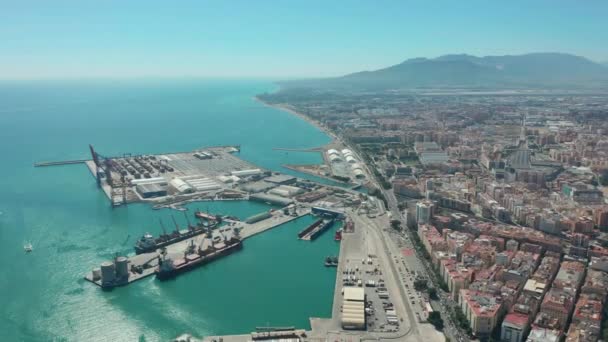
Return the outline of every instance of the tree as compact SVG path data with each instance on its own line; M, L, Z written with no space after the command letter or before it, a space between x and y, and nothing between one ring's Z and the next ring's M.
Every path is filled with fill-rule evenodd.
M436 329L440 331L443 330L444 324L443 320L441 317L440 313L436 311L432 311L431 313L430 311L428 318L428 322L433 325Z
M430 299L435 300L439 299L438 298L437 291L435 288L431 287L432 288L428 288L427 291L429 295Z
M401 221L399 220L394 219L392 220L391 221L391 226L394 230L401 231Z

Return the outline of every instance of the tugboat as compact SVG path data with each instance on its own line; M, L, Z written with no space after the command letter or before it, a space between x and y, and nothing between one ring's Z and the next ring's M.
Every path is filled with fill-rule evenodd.
M341 241L342 239L342 229L338 229L335 234L334 239L336 241Z
M329 256L327 257L326 257L324 265L326 266L324 267L337 267L338 265L338 258L334 256L335 257Z

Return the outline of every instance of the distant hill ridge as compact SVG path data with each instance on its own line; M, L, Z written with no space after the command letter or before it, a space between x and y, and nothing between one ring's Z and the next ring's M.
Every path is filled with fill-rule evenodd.
M423 87L435 88L448 87L528 87L545 86L550 87L573 86L608 86L608 67L579 56L561 53L531 53L520 55L490 56L480 57L464 54L450 54L431 59L427 58L413 58L396 65L377 70L359 72L340 77L309 80L287 81L280 83L285 87L315 87L381 89Z

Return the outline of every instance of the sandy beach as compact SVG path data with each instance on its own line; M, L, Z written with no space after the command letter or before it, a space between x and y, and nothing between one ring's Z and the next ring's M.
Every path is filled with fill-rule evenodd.
M291 106L287 104L270 104L260 99L256 96L254 99L259 102L266 106L279 109L280 110L285 111L293 115L297 116L318 128L333 139L328 145L332 144L336 141L339 140L334 133L319 122L297 111Z

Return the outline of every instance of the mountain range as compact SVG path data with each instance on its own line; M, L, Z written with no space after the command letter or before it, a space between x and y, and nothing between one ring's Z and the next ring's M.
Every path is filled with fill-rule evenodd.
M399 64L378 70L358 72L340 77L288 81L278 82L285 88L320 88L375 89L472 87L477 88L523 88L546 87L608 87L608 66L594 62L583 57L560 53L532 53L520 55L492 56L478 57L465 54L456 54L446 55L435 58L419 58L409 59Z

